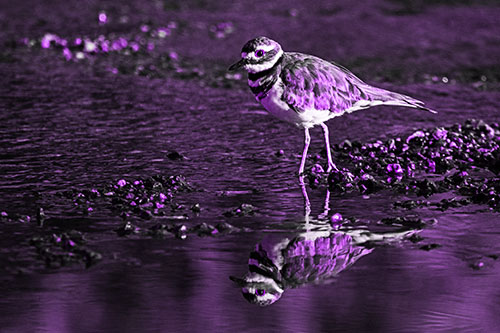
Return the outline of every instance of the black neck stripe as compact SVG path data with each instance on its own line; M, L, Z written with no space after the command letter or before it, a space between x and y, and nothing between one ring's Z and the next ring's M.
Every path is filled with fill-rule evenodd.
M280 57L272 67L266 70L261 71L256 73L248 73L248 79L255 82L257 80L274 72L276 68L280 65L283 59L283 55L280 56Z

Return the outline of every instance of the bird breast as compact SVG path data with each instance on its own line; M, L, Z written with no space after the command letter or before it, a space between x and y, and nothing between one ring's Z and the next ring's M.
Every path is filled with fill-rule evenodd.
M268 112L279 119L288 122L289 122L301 127L302 121L298 113L291 109L287 103L282 99L283 91L283 84L280 78L273 86L268 92L266 96L260 100L261 103Z

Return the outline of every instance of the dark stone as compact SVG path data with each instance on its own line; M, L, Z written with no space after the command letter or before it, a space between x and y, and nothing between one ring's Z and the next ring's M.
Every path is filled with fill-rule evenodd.
M435 249L442 247L442 245L434 243L430 244L428 244L420 247L421 250L429 251Z
M191 205L191 210L195 213L199 213L201 212L201 208L199 203L194 204L192 207Z
M176 151L172 151L167 154L167 157L172 160L180 160L184 159L184 156L179 153Z
M219 231L214 227L213 226L206 223L202 223L188 230L191 232L195 233L199 236L211 236L219 233Z

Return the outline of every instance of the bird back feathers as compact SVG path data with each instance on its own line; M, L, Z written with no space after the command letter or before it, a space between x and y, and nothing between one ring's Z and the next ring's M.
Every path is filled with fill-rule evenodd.
M408 96L368 85L344 67L337 64L328 62L320 58L299 53L288 52L283 56L287 57L283 63L280 76L284 84L284 89L282 99L293 109L299 113L310 109L330 111L333 118L342 114L378 105L389 105L411 107L428 111L432 113L437 112L424 106L423 102Z

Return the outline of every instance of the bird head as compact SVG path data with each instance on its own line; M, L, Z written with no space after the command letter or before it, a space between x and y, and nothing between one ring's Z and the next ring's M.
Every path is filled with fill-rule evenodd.
M267 306L272 304L281 298L284 290L277 282L270 278L257 273L249 273L243 278L241 278L230 276L230 279L238 285L241 289L243 297L249 302L261 306Z
M238 69L243 68L250 73L257 73L272 68L284 53L279 43L266 37L258 37L249 41L243 46L241 54L241 59L233 65L229 67L229 71L233 71Z

